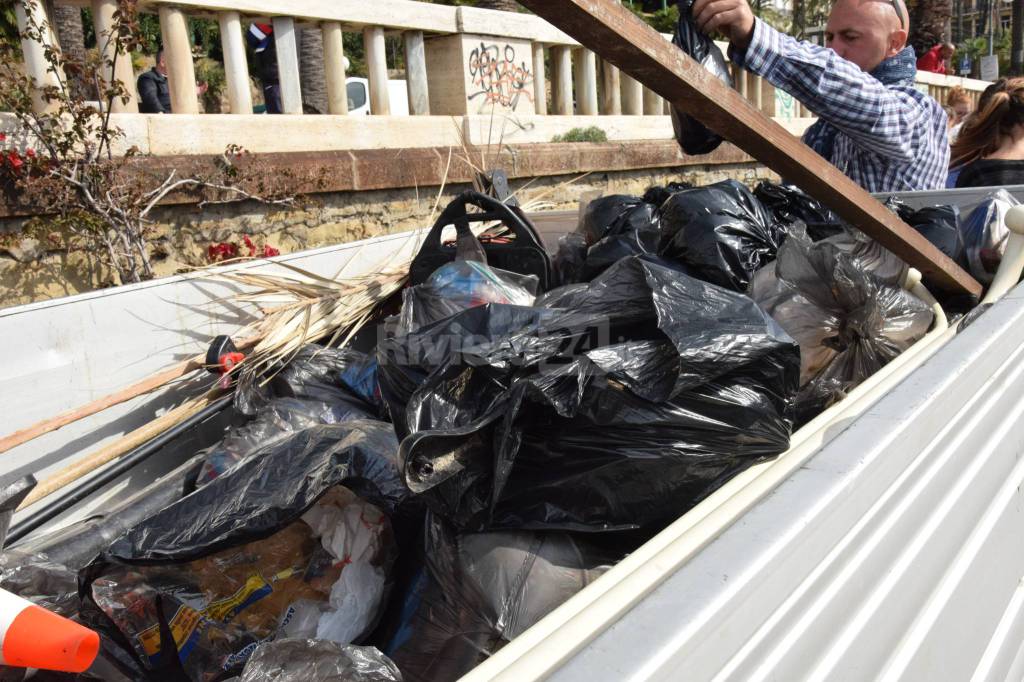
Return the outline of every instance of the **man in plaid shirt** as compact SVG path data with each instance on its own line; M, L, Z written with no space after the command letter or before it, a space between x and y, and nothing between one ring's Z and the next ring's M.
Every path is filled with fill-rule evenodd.
M916 61L912 48L905 46L910 22L902 0L836 0L826 27L826 49L781 33L755 18L746 0L695 0L691 12L696 26L706 34L719 30L731 40L730 55L733 61L793 95L820 118L805 134L804 141L866 190L874 192L943 189L950 161L946 115L937 101L915 89Z

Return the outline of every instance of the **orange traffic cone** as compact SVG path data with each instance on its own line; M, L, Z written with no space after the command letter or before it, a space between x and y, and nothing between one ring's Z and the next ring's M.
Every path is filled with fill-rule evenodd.
M49 611L0 588L0 665L68 672L83 672L94 662L99 650L99 637L97 633L81 625Z

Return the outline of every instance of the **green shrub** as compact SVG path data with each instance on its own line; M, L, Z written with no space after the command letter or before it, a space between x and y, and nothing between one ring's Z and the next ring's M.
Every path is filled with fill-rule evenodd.
M600 128L595 126L591 126L587 128L573 128L561 135L557 135L552 138L552 142L588 142L599 143L608 141L607 134Z

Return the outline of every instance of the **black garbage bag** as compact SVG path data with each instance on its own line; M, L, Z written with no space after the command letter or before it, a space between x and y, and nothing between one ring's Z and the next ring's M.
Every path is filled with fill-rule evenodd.
M694 184L684 181L673 181L664 186L652 186L647 189L642 197L643 201L652 204L656 207L660 207L671 195L677 192L693 188Z
M959 207L952 205L942 205L913 209L894 196L890 196L885 202L886 207L893 211L906 223L911 226L944 254L962 266L966 265L964 254L964 243L959 223Z
M679 19L672 43L678 46L713 75L731 88L733 84L726 60L720 49L715 45L710 37L700 32L694 24L691 16L692 0L679 0ZM670 112L676 139L685 154L695 155L706 154L715 150L724 141L721 137L708 129L703 123L672 106Z
M811 237L816 240L832 236L842 231L843 222L835 213L795 186L762 181L754 190L754 195L771 215L776 223L788 225L800 221L806 226Z
M365 402L364 409L374 409L374 402L366 402L365 396L358 392L358 387L348 387L341 378L365 366L367 359L366 354L347 348L326 347L315 344L309 344L302 348L282 367L274 367L269 370L271 378L267 386L240 383L235 392L234 407L242 414L251 416L256 414L259 408L275 397L305 399L329 404L348 402L359 408L361 402Z
M340 645L332 641L288 638L261 644L247 661L239 682L402 682L402 677L397 666L374 647Z
M787 449L799 369L798 346L747 297L692 278L639 256L622 260L585 287L566 287L544 309L493 305L470 310L405 337L384 338L379 348L382 391L394 417L407 484L435 511L467 530L510 528L602 531L654 527L678 517L739 471Z
M807 422L924 336L932 323L934 315L930 307L896 283L877 274L852 252L842 238L833 238L812 242L802 226L794 225L775 262L756 274L749 293L801 346L801 388L798 397L799 423Z
M489 303L505 303L519 305L531 305L538 291L539 279L532 275L523 275L494 268L482 262L469 260L456 260L435 270L424 283L404 290L399 323L399 333L410 333L425 325L444 319L463 310Z
M261 449L206 485L130 529L80 573L80 597L104 612L109 630L152 679L183 678L206 681L239 672L256 646L279 636L329 639L345 645L373 629L381 608L395 551L389 518L408 497L396 460L397 442L390 424L365 419L305 429Z
M635 255L657 253L661 237L660 222L655 206L639 198L625 195L613 195L599 198L589 203L581 221L579 229L585 236L589 245L582 269L582 281L590 281L620 259Z
M383 649L399 667L406 682L446 682L459 678L592 582L621 557L576 535L560 532L513 531L459 534L434 517L427 523L425 564L403 598L403 620Z
M583 271L588 249L586 237L578 232L571 232L559 237L557 251L552 261L553 286L558 287L583 281Z
M775 258L778 248L784 237L783 226L776 222L746 186L734 180L728 180L705 187L674 193L660 208L662 236L660 252L663 256L680 261L690 268L696 277L735 291L745 291L753 274Z

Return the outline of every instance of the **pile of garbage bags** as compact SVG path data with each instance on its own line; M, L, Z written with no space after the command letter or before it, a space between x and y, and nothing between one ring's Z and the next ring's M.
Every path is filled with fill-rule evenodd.
M257 383L236 388L233 422L216 443L183 457L184 463L157 483L147 504L73 526L88 542L58 536L0 555L0 584L101 632L102 654L86 677L117 680L325 680L438 682L457 679L595 580L619 560L748 467L783 454L795 429L811 420L929 332L935 311L905 288L909 270L903 262L794 187L764 182L753 191L733 180L700 187L679 183L649 189L643 196L611 195L589 202L575 231L562 237L547 291L540 277L490 266L484 249L467 248L400 295L375 322L375 345L360 350L309 345ZM976 268L992 271L1005 236L995 218L1008 200L995 196L964 220L944 207L916 212L893 200L889 205L949 255ZM685 125L687 143L709 145L714 134Z

